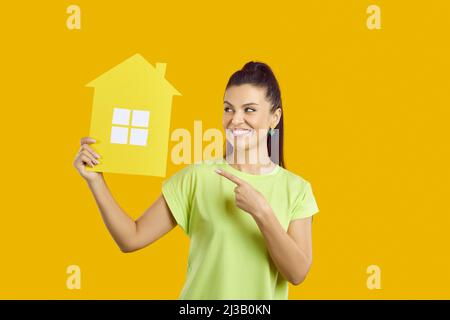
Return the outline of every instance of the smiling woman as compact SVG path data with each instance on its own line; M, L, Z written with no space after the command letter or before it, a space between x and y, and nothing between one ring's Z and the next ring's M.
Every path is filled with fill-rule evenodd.
M269 66L260 62L249 62L229 79L224 96L223 127L226 132L227 146L223 158L191 164L163 182L162 194L176 221L191 240L186 281L179 299L288 299L288 282L297 285L304 281L312 263L311 217L319 211L309 181L285 169L283 154L283 117L280 91L277 80ZM274 153L274 146L278 147Z
M311 217L319 211L310 182L284 168L283 149L283 117L280 91L274 75L267 65L257 62L249 62L230 78L224 96L223 126L227 133L227 143L232 147L226 149L225 155L209 161L198 161L177 172L162 183L162 193L136 221L129 217L114 200L101 173L84 171L86 163L94 163L97 156L88 145L94 142L91 138L83 138L74 165L87 182L95 198L107 228L122 251L128 253L141 249L158 240L177 225L191 238L188 258L186 281L178 299L288 299L288 282L297 285L304 281L312 263ZM241 153L245 154L244 161L232 162ZM275 144L281 145L277 152L272 151ZM273 128L278 133L272 136ZM251 157L256 154L256 160Z

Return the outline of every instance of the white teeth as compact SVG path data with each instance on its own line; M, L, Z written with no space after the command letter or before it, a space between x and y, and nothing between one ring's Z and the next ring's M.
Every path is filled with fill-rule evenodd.
M242 136L251 135L251 134L253 131L254 130L246 129L236 129L232 130L233 135L236 136Z

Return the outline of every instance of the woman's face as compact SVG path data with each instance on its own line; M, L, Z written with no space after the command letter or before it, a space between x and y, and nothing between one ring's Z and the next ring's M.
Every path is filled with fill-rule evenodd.
M270 110L272 107L271 103L266 99L266 88L257 87L251 84L241 84L243 85L229 87L226 91L224 97L223 126L226 133L227 141L234 147L235 146L239 149L249 150L258 152L258 147L267 148L267 135L269 128L275 128L279 121L281 116L281 110L279 107L273 114Z

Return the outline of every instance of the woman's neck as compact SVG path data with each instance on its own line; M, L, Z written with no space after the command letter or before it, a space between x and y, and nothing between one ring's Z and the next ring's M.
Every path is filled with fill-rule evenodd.
M267 152L257 157L257 161L249 161L248 152L243 155L239 154L238 156L233 150L231 153L226 156L226 160L230 166L236 169L246 173L255 174L262 174L271 172L277 166L270 158Z

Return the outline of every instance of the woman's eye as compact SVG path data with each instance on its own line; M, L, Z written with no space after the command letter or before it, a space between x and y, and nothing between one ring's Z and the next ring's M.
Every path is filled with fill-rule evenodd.
M255 112L256 110L252 108L248 107L244 109L246 110L245 111ZM231 112L234 110L229 107L225 107L224 110L226 112L231 111Z

